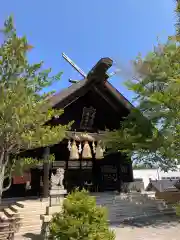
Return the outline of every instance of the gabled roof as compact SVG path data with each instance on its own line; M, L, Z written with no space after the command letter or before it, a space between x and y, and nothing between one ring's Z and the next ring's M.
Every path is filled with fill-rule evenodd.
M112 65L113 61L109 58L102 58L91 70L88 74L86 78L76 83L74 83L69 87L55 94L49 98L52 107L54 107L60 103L63 103L61 104L63 108L70 104L69 103L83 95L90 87L91 86L97 84L103 84L107 91L122 105L127 109L129 110L133 108L133 105L107 80L109 76L108 77L107 71ZM68 100L69 97L69 102Z
M83 87L87 83L87 79L84 79L78 82L73 84L67 88L66 88L62 90L57 93L56 93L51 97L49 99L53 107L55 107L57 104L65 99L70 95L71 95Z

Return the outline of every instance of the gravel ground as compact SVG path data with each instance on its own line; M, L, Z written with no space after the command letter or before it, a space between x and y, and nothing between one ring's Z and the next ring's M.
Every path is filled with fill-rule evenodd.
M118 226L112 226L112 229L114 229L116 234L116 240L180 240L180 219L175 216L156 216L158 217L153 217L151 218L133 221L131 223Z

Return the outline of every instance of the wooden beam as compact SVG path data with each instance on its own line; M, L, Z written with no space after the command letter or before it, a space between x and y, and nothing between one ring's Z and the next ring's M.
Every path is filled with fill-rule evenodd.
M113 102L102 93L98 88L94 86L95 91L110 105L111 105L112 108L118 113L120 113L120 108L116 106Z
M47 146L44 150L44 156L43 171L43 198L45 198L49 197L49 185L50 187L49 180L49 175L50 165L49 160L50 148L48 147Z
M70 131L66 131L66 138L69 139L77 139L77 140L79 139L80 141L84 141L84 140L89 138L89 141L96 141L103 140L103 136L104 137L106 133L105 131L101 131L98 133L90 133L80 132Z

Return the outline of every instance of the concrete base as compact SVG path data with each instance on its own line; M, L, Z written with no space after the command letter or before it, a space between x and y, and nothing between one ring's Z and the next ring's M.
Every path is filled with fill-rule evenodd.
M49 231L49 222L51 221L53 213L57 213L62 211L62 206L64 198L64 197L67 193L67 191L66 189L58 188L59 187L50 190L50 196L49 198L50 202L50 206L47 206L46 209L46 214L40 216L40 220L42 220L42 223L41 234L45 240L48 239Z
M66 189L62 189L58 188L56 189L51 189L50 192L50 196L53 195L59 195L63 196L67 194L67 190Z
M54 189L50 190L50 207L53 206L58 206L63 204L64 197L67 193L67 190L63 189Z
M60 212L62 209L61 205L57 205L59 206L50 206L46 207L46 215L52 215L52 214Z
M51 220L52 216L50 215L40 215L40 220L42 220L44 222L49 223Z
M50 207L53 206L62 206L64 198L63 196L51 196L50 203Z

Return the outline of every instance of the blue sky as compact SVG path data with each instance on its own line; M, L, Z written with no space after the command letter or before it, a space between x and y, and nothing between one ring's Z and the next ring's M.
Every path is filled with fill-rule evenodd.
M110 57L115 60L123 68L141 52L143 56L150 51L157 42L157 36L162 42L166 41L167 37L174 33L174 24L175 20L174 7L174 0L125 0L127 1L115 0L111 1L107 0L93 0L89 1L77 0L55 0L51 1L33 0L30 1L20 0L13 1L7 0L1 2L0 15L0 24L1 26L8 15L13 14L18 32L21 36L25 34L34 48L29 57L31 62L45 61L45 67L52 67L54 74L62 70L63 72L62 80L52 88L58 90L69 85L68 78L77 79L81 79L80 75L62 59L61 54L63 51L71 58L87 73L95 63L102 57ZM111 81L130 101L133 95L123 85L123 78L119 76L114 76Z

